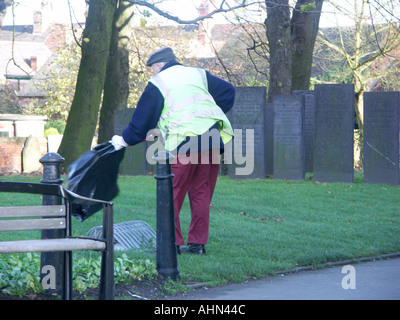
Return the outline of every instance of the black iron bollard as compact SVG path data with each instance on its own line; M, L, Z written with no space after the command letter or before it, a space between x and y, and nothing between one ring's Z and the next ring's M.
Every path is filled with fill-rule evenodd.
M39 160L43 167L43 178L40 183L53 184L61 184L64 182L61 178L61 165L65 159L56 153L48 153ZM54 267L56 284L55 288L48 288L49 292L61 293L64 276L64 252L41 252L41 269L42 271L44 266L50 266ZM42 230L42 239L58 238L65 237L65 230ZM58 205L62 204L62 200L59 196L43 195L42 204L45 205ZM41 278L47 274L41 274Z
M156 252L157 268L159 274L166 278L170 278L175 281L179 276L179 271L177 265L177 256L176 245L175 226L174 209L173 186L172 182L173 176L171 173L171 165L170 163L175 157L167 151L160 151L152 158L157 161L155 179L157 179L157 228L156 232L157 238L157 254Z

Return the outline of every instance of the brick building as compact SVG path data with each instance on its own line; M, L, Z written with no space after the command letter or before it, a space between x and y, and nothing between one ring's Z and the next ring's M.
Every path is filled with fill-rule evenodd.
M0 39L0 82L8 84L0 86L0 175L36 171L41 165L37 166L39 158L49 151L47 140L44 136L45 117L23 115L23 109L34 101L35 106L39 106L46 96L46 92L40 88L41 72L46 65L53 59L59 49L63 47L72 37L70 20L61 20L58 14L66 14L60 11L60 0L32 0L26 1L22 0L15 4L13 17L11 5L1 20ZM76 22L84 22L84 16L80 16Z

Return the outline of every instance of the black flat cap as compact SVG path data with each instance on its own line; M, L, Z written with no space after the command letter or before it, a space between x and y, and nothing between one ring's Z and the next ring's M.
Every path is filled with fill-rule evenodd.
M175 61L176 58L171 48L169 47L164 47L157 50L151 54L150 55L146 63L146 65L150 67L152 64L160 62L164 62Z

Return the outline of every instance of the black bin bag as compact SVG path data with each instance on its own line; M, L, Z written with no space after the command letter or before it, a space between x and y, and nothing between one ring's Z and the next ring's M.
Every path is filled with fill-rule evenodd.
M99 200L110 201L119 194L119 190L117 180L119 170L119 166L124 156L125 148L116 151L111 142L106 142L96 146L94 149L86 152L68 167L67 184L68 190L85 197ZM83 221L95 213L102 209L102 204L89 204L72 203L72 213L79 221Z

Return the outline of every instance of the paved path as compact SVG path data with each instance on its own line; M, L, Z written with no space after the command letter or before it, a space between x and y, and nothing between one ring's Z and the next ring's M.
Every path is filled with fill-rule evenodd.
M198 289L186 294L175 297L174 300L244 300L325 300L400 300L400 257L389 259L355 263L344 266L343 265L322 269L298 272L273 276L258 280L253 280L238 284L230 284L220 287L205 289ZM350 288L344 290L343 285Z

